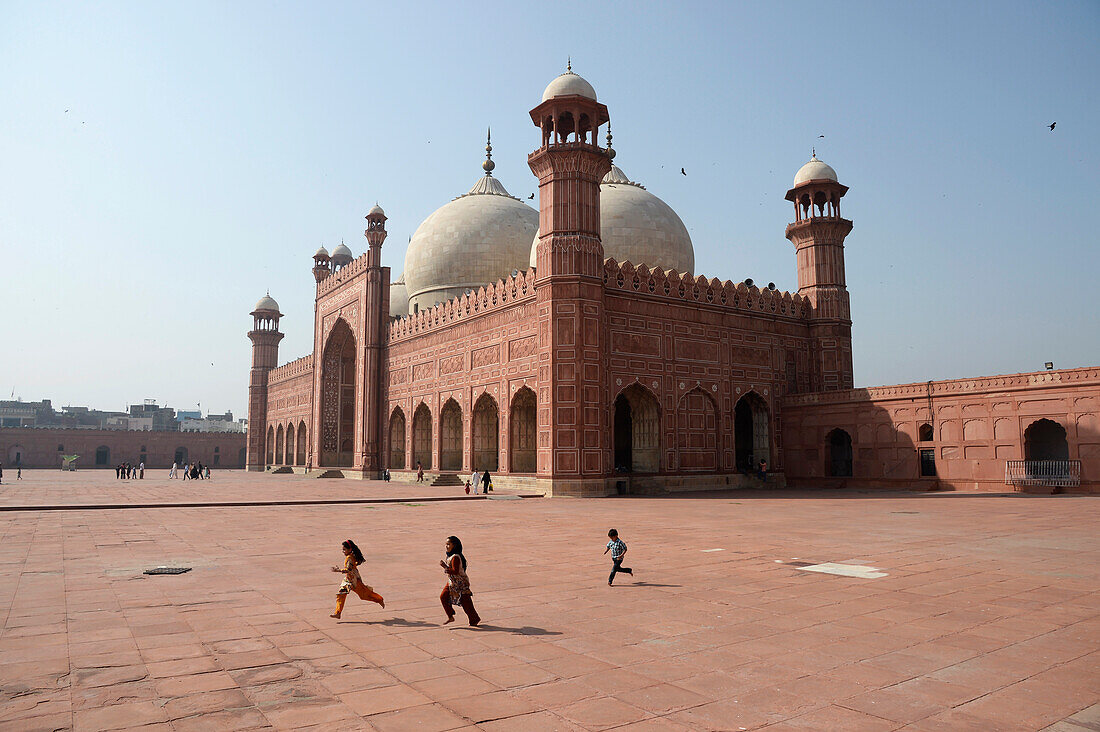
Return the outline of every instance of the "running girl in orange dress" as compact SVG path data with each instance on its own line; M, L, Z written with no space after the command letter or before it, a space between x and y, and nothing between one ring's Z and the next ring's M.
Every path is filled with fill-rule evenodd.
M354 592L363 600L378 603L383 609L385 606L384 599L369 586L364 583L357 567L365 561L364 555L352 540L348 539L342 543L342 550L346 558L344 568L332 567L332 571L345 574L338 592L335 612L329 616L339 620L349 592Z

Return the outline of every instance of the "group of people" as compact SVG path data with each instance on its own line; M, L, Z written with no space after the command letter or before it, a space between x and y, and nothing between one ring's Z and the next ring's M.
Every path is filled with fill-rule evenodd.
M116 479L143 479L145 470L144 461L135 466L127 462L121 463L116 466Z
M178 477L182 474L182 479L187 480L210 479L211 475L209 466L205 466L199 462L186 463L181 466L174 461L169 473L169 478L174 479Z
M462 607L472 627L481 624L481 618L473 604L471 587L467 571L468 563L463 553L463 546L458 537L451 535L445 541L446 556L439 563L448 580L440 595L440 600L446 616L444 625L454 622L456 616L455 605ZM329 617L340 619L348 596L352 592L365 601L374 602L385 608L384 598L363 581L359 568L365 561L365 556L353 540L347 539L340 545L345 558L343 569L334 565L330 571L343 574L343 578L336 596L336 609ZM626 573L633 577L633 569L622 566L628 547L620 538L616 529L612 528L608 533L608 541L604 554L610 552L613 564L607 585L612 586L617 573Z
M479 486L482 488L481 493L486 494L492 490L491 476L488 470L482 472L474 471L465 485L465 491L468 495L472 492L476 495L479 491Z

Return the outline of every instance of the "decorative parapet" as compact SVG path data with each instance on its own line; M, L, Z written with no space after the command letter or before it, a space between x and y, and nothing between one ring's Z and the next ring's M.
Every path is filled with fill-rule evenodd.
M391 343L416 336L434 328L443 327L535 297L535 271L531 269L479 288L476 292L462 295L438 304L431 308L396 320L390 325L389 338Z
M345 283L350 281L360 274L368 269L367 258L366 252L340 269L319 282L317 285L317 296L319 297L336 289Z
M852 402L865 402L885 399L941 397L962 394L1042 388L1055 388L1062 386L1100 385L1100 367L1086 367L1078 369L1030 372L1015 374L943 381L937 381L790 395L784 398L784 405L791 406Z
M673 269L666 272L660 268L651 269L645 265L636 267L630 262L618 263L612 258L605 260L603 275L605 288L613 291L617 289L644 295L663 297L747 312L781 316L798 319L808 318L811 304L799 294L759 288L741 283L735 284L728 280L723 282L715 278L709 280L702 276L694 277L689 273L680 273Z
M313 356L310 354L273 369L268 376L268 386L292 379L312 372L313 364Z

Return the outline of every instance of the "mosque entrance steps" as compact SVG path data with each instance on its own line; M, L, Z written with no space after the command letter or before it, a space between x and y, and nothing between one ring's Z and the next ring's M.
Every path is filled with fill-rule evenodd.
M431 482L431 486L463 486L464 482L459 477L457 473L439 473Z
M344 478L346 477L343 471L335 469L327 469L314 471L309 477L320 478Z

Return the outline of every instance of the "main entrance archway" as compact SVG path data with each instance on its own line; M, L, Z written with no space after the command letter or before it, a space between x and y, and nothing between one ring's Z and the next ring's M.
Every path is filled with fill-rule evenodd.
M652 473L660 470L658 401L652 393L637 383L628 387L615 399L613 421L615 454L614 459L614 470L621 472Z
M1069 460L1069 453L1066 429L1057 422L1043 418L1032 423L1025 429L1024 440L1024 450L1025 460L1033 461L1040 460Z
M827 465L828 475L832 477L850 477L853 473L852 443L850 434L839 428L831 431L826 437L826 442L829 458Z
M537 430L536 397L531 389L524 387L516 392L511 404L509 454L510 458L510 470L514 473L534 473L537 469Z
M345 320L339 319L331 330L325 349L322 363L321 412L321 466L352 467L354 458L355 419L356 405L356 345L354 336Z
M479 398L474 406L472 426L473 458L473 469L479 471L488 470L495 473L499 468L499 417L498 406L494 398L486 393Z
M761 459L771 463L770 454L769 419L767 404L758 394L750 391L740 398L735 406L734 415L734 435L736 468L738 472L749 473L755 472Z
M462 421L462 409L455 400L449 398L442 408L440 418L441 424L440 469L446 471L462 471L463 426Z

